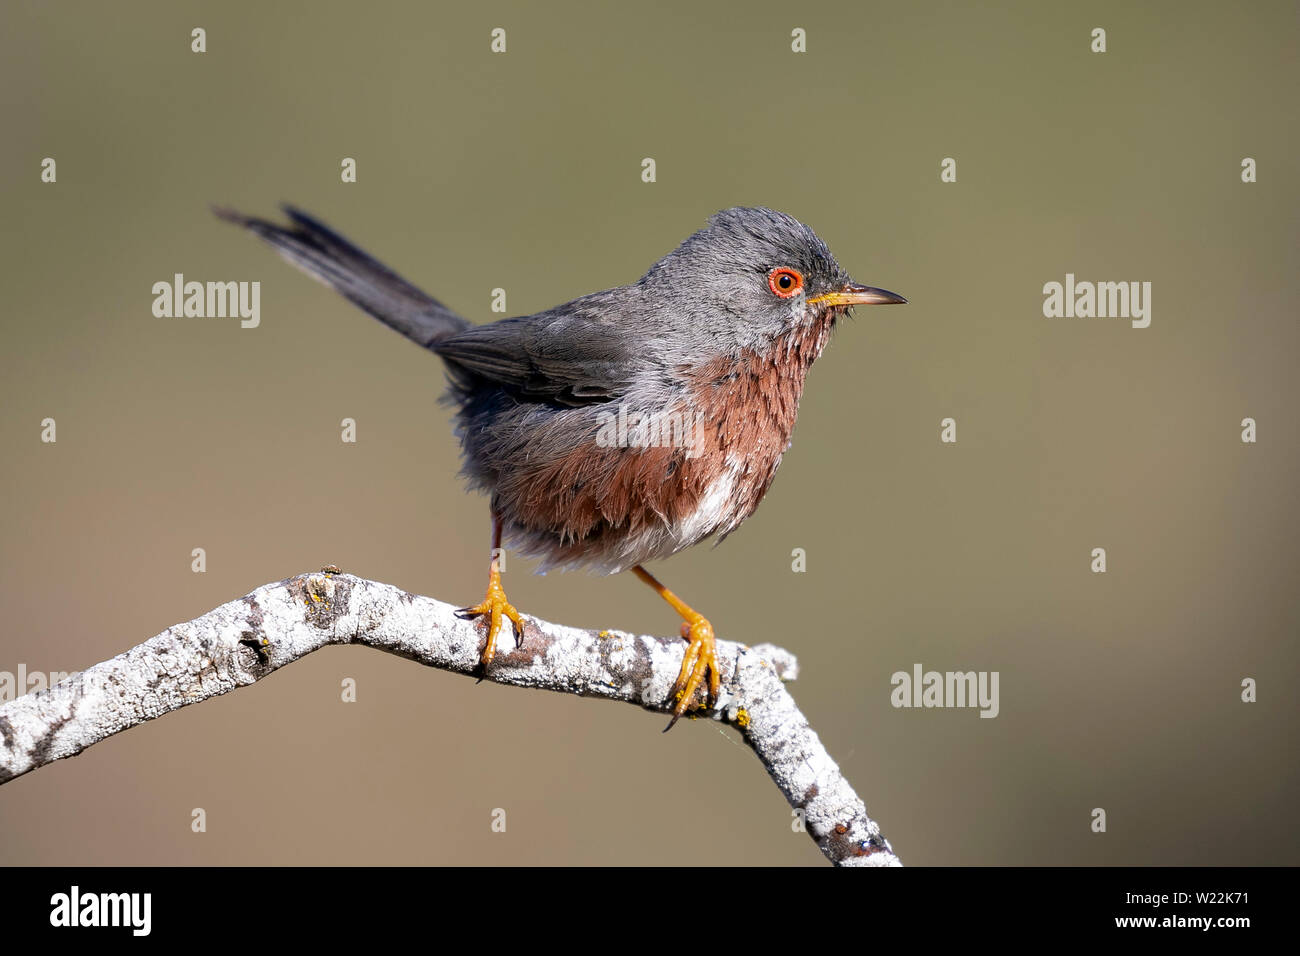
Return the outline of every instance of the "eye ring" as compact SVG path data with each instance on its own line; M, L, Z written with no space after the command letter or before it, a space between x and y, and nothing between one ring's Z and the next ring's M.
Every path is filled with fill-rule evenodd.
M778 267L771 270L768 275L768 287L773 294L780 298L791 298L800 292L804 287L804 277L798 270L787 267Z

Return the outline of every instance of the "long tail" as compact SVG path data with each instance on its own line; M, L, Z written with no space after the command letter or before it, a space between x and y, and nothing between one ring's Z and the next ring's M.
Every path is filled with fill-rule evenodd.
M430 348L440 340L470 327L469 322L399 276L314 218L287 204L284 209L293 224L285 227L228 209L213 207L217 216L247 228L272 246L286 259L313 277L332 287L368 313L423 347Z

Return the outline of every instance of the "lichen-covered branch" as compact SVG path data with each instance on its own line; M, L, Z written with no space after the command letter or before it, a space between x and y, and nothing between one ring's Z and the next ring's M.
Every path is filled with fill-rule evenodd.
M179 708L252 684L275 670L329 644L363 644L437 668L477 676L482 627L458 617L451 605L347 574L319 572L269 584L43 690L0 705L0 783L79 752L105 738ZM783 685L798 669L793 655L772 645L749 646L718 640L717 653L723 676L722 694L711 716L736 727L794 808L802 811L806 829L830 861L842 865L896 865L900 862ZM512 649L507 635L486 678L498 683L621 700L663 713L686 646L681 640L581 630L528 618L523 646Z

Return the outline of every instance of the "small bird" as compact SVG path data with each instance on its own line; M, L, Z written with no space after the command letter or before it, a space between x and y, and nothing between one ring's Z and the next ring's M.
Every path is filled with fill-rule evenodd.
M687 648L671 697L673 727L707 682L707 706L715 706L721 685L712 624L642 567L708 538L724 539L757 509L787 449L807 373L837 323L853 306L905 303L900 295L853 282L813 231L791 216L766 208L730 208L718 213L633 283L586 295L536 314L476 326L400 277L307 213L286 205L287 226L218 208L217 215L251 230L299 268L332 287L368 313L444 359L467 483L491 496L491 555L485 599L461 613L487 620L481 663L484 674L492 664L503 619L510 620L521 643L526 625L502 588L497 557L503 541L520 553L542 559L540 570L582 568L606 574L630 570L678 611Z

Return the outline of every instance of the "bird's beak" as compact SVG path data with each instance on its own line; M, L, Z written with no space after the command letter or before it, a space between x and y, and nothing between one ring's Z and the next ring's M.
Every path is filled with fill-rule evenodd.
M903 297L882 289L865 286L849 281L841 290L825 293L808 299L808 304L829 306L848 307L857 305L904 304L908 301Z

